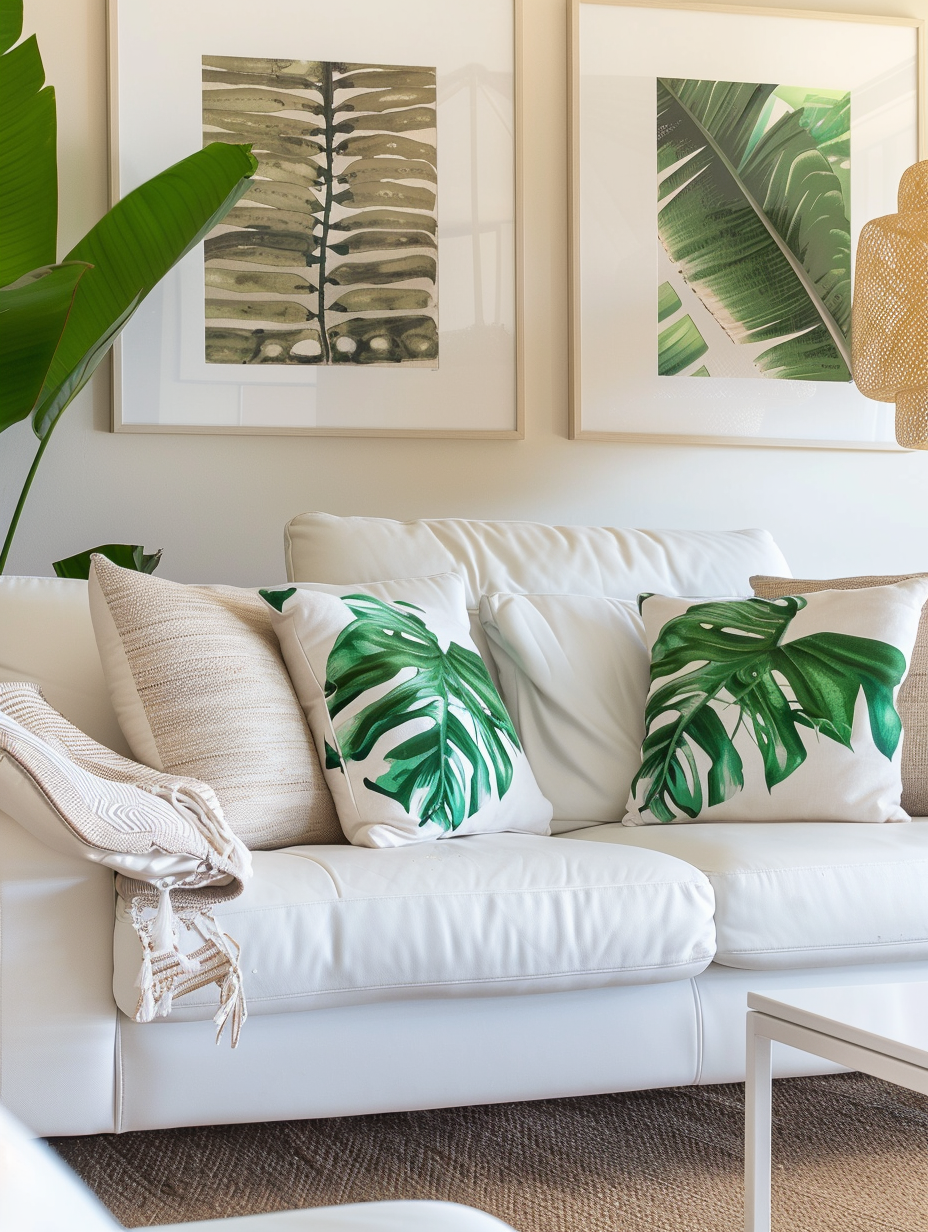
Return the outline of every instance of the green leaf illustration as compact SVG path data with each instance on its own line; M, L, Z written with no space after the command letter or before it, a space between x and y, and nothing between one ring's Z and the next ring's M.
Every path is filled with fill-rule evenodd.
M661 322L673 315L682 308L682 302L670 282L664 281L658 289L658 320Z
M294 363L319 363L322 353L319 329L307 329L292 331L268 331L264 329L240 329L211 327L206 330L206 354L208 362L239 364L279 363L286 359Z
M707 352L708 346L691 317L687 314L660 332L658 338L658 371L661 376L676 374L684 370Z
M513 753L521 750L516 732L478 653L452 642L445 651L411 604L391 604L363 594L342 597L356 619L339 634L327 660L325 692L332 723L346 707L372 689L382 694L352 718L334 727L344 761L364 762L380 740L414 721L428 721L423 731L401 738L383 757L390 768L375 780L364 779L365 787L396 800L423 824L431 820L447 831L456 829L491 798L494 787L500 799L508 792L513 776Z
M432 302L429 291L401 288L379 288L373 287L346 292L330 305L329 311L349 312L394 310L399 309L413 310L429 308Z
M361 283L371 285L387 284L415 279L427 279L434 282L436 271L436 262L433 256L425 254L412 255L369 262L359 262L340 264L329 274L328 281L336 285L352 285Z
M292 587L281 590L260 589L259 593L261 597L279 612L282 612L284 603L296 593L296 588Z
M788 112L752 144L763 111L775 85L658 78L659 234L666 252L735 343L772 343L755 361L763 375L782 378L850 381L850 232L842 184L803 121L802 109Z
M324 743L324 754L325 752L324 763L325 769L336 769L344 773L344 768L340 757L338 751L326 741Z
M378 363L434 359L438 354L438 332L434 318L406 316L371 318L364 316L355 316L330 328L329 333L333 362Z
M329 250L340 256L377 250L414 249L436 249L436 244L431 235L416 231L363 230L346 235L344 240L331 245Z
M744 725L751 731L762 756L768 792L791 775L808 756L799 728L807 728L850 749L854 712L859 692L864 691L873 741L883 755L892 759L901 735L901 724L892 696L906 669L905 656L895 647L877 640L825 631L782 644L790 622L807 601L799 595L771 601L759 599L698 603L664 625L652 649L651 683L672 677L650 695L646 709L642 764L631 790L644 786L641 808L660 822L672 822L681 814L693 818L703 810L733 797L744 785L743 763L732 736ZM694 750L705 753L711 764L703 787ZM719 716L734 706L739 719L731 735Z
M258 161L257 174L242 202L225 217L223 230L206 242L207 286L223 294L206 296L206 358L209 363L417 364L435 366L438 357L436 231L436 73L428 67L207 56L203 58L204 141L251 142ZM296 335L285 327L312 319L319 327ZM383 285L402 284L388 292L376 290Z

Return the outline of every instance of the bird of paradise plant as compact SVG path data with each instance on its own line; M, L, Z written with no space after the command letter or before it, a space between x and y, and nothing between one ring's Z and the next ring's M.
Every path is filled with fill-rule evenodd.
M0 574L4 569L28 493L52 433L68 405L87 382L136 308L172 266L198 243L242 196L257 165L247 145L212 143L159 174L120 200L61 261L56 260L58 200L55 93L47 84L35 35L22 40L23 0L0 0L0 167L0 377L0 432L30 417L38 445L0 550Z

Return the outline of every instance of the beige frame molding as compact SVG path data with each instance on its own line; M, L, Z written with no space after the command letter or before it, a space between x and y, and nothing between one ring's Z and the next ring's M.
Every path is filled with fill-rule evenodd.
M524 235L523 148L523 0L511 0L513 7L513 61L514 293L515 332L515 428L499 430L451 430L240 426L129 424L123 422L121 411L122 343L118 337L111 351L111 432L137 434L343 437L514 440L524 439ZM107 0L108 132L109 176L108 193L110 209L119 199L118 88L118 0Z
M805 440L677 434L604 432L584 429L582 423L580 308L580 101L579 97L580 9L582 4L610 5L614 7L667 9L800 19L827 20L914 28L917 33L917 139L919 160L928 156L928 124L926 120L925 55L926 19L842 13L812 9L786 9L717 3L691 3L686 0L570 0L568 41L569 273L569 329L568 352L569 380L569 439L574 440L719 446L828 449L902 452L895 443Z

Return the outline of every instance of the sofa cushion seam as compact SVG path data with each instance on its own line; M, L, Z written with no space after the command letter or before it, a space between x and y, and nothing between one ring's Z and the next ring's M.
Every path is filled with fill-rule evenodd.
M457 980L436 980L413 983L372 984L321 989L313 991L289 992L277 994L253 995L249 997L249 1004L279 1001L294 997L309 998L330 995L338 995L404 989L439 988L534 981L569 977L579 975L607 975L632 971L661 971L685 968L701 962L711 962L715 953L714 949L711 953L697 954L689 958L666 964L643 964L633 967L626 966L591 969L587 967L568 970L547 972L531 975L508 975ZM188 999L187 1004L193 1006L193 1002ZM627 985L634 988L642 985Z
M708 887L697 881L682 881L678 882L638 883L626 883L620 886L606 886L586 885L555 888L523 889L503 892L483 891L457 891L449 893L436 893L398 894L386 896L371 895L364 897L321 899L272 904L265 906L248 906L244 904L225 910L219 909L216 914L224 919L234 916L240 917L284 910L360 904L426 901L435 902L445 902L455 899L511 900L518 897L544 895L567 895L585 892L613 893L617 891L670 887L695 888L702 891Z

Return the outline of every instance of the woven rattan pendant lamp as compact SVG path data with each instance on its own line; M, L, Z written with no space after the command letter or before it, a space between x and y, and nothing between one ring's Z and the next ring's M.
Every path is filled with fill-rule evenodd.
M928 449L928 161L920 161L907 170L900 181L897 213L869 221L863 229L858 243L852 319L852 370L858 389L869 398L896 404L895 430L898 443L910 449Z

